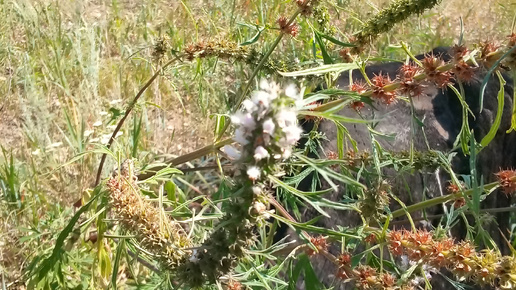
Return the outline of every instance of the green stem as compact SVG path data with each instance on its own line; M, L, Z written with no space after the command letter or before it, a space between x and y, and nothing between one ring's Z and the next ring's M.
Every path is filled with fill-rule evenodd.
M495 208L481 209L480 212L485 213L492 213L511 212L516 211L516 207L503 207L501 208ZM440 218L447 215L445 214L440 214L436 215L428 215L425 217L416 218L412 218L412 221L431 220L439 218ZM398 225L408 223L411 221L407 219L408 220L404 220L394 221L390 222L390 225ZM466 210L468 211L464 211L464 213L469 214L473 214L474 212L470 210Z
M157 166L152 168L145 172L138 175L138 180L144 180L149 178L155 175L158 171L168 167L176 166L183 163L191 161L214 152L223 146L228 145L233 143L233 139L226 139L221 141L220 141L213 144L209 145L187 154L179 156L179 157L164 161L168 165Z
M405 208L399 209L391 213L393 218L399 217L409 213L427 208L436 205L443 203L463 197L469 196L473 194L473 189L469 189L461 193L451 194L443 196L439 196L432 199L427 200L408 206ZM484 185L484 190L489 193L491 192L499 186L499 182L493 182L488 184Z
M154 80L158 77L162 70L181 58L183 56L177 56L165 64L160 68L159 67L155 73L140 90L137 94L133 99L127 108L124 115L117 125L110 138L108 143L106 147L111 148L113 142L116 135L119 131L127 118L139 99L150 85L154 82ZM103 166L105 162L107 155L108 154L104 153L101 158L101 160L97 171L96 180L94 186L96 186L99 184L102 172Z

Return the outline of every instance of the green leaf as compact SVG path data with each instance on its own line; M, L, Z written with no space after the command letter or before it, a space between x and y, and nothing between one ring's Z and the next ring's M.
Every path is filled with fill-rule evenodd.
M314 221L304 223L300 223L292 221L282 217L275 214L271 214L271 216L278 220L295 229L302 230L309 232L323 234L321 235L326 235L338 238L343 238L341 237L348 238L358 239L361 237L359 236L347 233L319 227L311 225Z
M356 45L350 43L346 43L339 40L329 35L323 33L316 30L314 30L315 33L319 35L319 37L326 39L331 42L340 46L345 47L356 47Z
M347 130L342 124L338 122L334 122L337 129L337 141L338 157L339 159L343 159L344 157L344 150L345 146L344 141L344 136L347 132L349 135L349 131L348 133Z
M321 56L322 54L324 64L332 64L334 63L332 59L328 53L326 49L326 47L320 35L317 31L314 31L314 38L317 43L318 44L321 51Z
M479 112L482 112L483 108L483 102L485 90L489 81L491 75L499 66L502 60L509 56L512 52L516 50L516 46L515 46L510 49L499 59L498 59L488 71L485 76L482 83L480 88L479 103L480 105Z
M325 112L305 111L299 111L298 114L302 116L311 116L320 117L337 122L354 123L362 124L366 124L374 122L379 120L368 120L351 118L347 117L337 114Z
M124 254L125 246L125 239L120 239L120 240L117 244L117 251L115 257L115 259L113 265L113 270L111 279L111 283L112 287L114 290L118 289L117 284L118 272L121 259L123 252Z
M460 142L462 150L464 154L469 154L469 150L468 146L469 140L471 137L470 129L468 119L468 112L471 112L473 116L473 114L469 108L468 104L465 102L463 94L461 93L463 91L461 83L458 84L461 86L461 92L459 92L453 85L449 84L448 86L456 95L461 103L462 107L462 123L461 130L457 137L456 141L454 143L454 147Z
M98 251L99 269L100 275L105 279L106 279L110 276L112 267L111 266L111 260L105 249L105 247L101 246Z
M176 197L176 188L177 186L173 182L169 180L170 181L166 181L164 187L167 194L167 198L171 201L173 202L177 202Z
M94 190L92 199L78 210L64 229L62 230L57 239L51 256L44 260L34 273L31 273L31 276L38 274L38 280L43 279L47 274L61 258L64 252L63 248L65 240L71 232L82 214L88 210L90 206L97 198L103 194L101 191L101 185L99 185Z
M297 190L297 189L286 184L280 180L272 176L269 176L269 179L275 184L283 188L304 201L309 204L321 214L326 217L331 217L320 207L322 206L339 209L340 210L347 210L354 209L354 207L325 199L319 196L319 195L327 193L331 191L331 189L326 190L322 191L312 192L304 192Z
M226 125L226 121L227 121L226 115L219 114L215 114L211 116L211 118L215 117L215 123L214 136L220 136L225 132L223 132Z
M511 127L505 132L508 133L509 133L516 129L516 90L513 89L513 104L511 122ZM515 88L516 86L516 70L513 70L512 78L513 80L513 88Z
M297 289L296 285L301 273L304 273L305 285L305 289L310 290L312 289L317 290L324 289L324 287L318 279L316 274L311 264L310 260L306 254L302 254L298 259L294 268L290 275L289 284L289 289Z
M504 99L505 95L504 86L506 83L503 77L499 71L497 71L497 75L499 79L500 83L500 88L498 94L498 105L497 114L495 120L488 133L481 141L480 143L482 147L487 147L489 143L493 140L499 128L501 121L503 113L504 103Z
M354 63L340 63L336 64L328 64L322 65L318 67L302 70L291 72L277 72L280 74L287 77L294 77L312 75L316 75L328 73L333 72L337 74L337 75L345 71L356 69L359 67Z
M135 158L137 157L138 147L141 132L142 124L142 115L141 113L138 119L136 116L133 119L132 146L132 150L131 155L134 159Z
M257 31L255 35L250 39L240 44L240 46L244 46L252 44L258 41L261 34L264 31L265 27L256 27Z
M337 186L335 184L330 178L334 179L340 182L348 184L357 186L361 188L365 188L365 186L357 181L348 176L335 172L330 169L328 169L323 166L318 166L317 161L305 156L301 154L296 154L296 157L310 166L315 169L315 171L323 177L329 184L334 190L337 190Z

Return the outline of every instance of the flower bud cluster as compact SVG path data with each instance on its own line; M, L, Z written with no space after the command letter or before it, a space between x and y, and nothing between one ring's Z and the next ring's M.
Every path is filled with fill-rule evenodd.
M475 282L478 285L486 285L495 286L501 289L514 289L516 286L516 257L508 256L502 256L497 250L484 250L480 252L476 252L473 244L463 241L459 243L455 243L452 239L447 237L438 239L434 238L433 233L423 230L412 231L400 230L390 231L387 237L390 252L394 255L399 256L407 256L409 260L438 269L444 267L454 274L459 281L468 280Z
M125 161L121 167L120 172L115 172L114 176L110 177L107 182L111 210L114 216L123 228L135 236L136 240L140 243L141 247L157 257L160 262L167 267L175 267L183 262L186 252L181 249L190 247L191 243L183 229L178 223L166 218L161 211L143 197L136 182L136 177L134 173L134 165L131 159Z
M440 0L398 0L392 2L388 7L382 10L365 23L363 29L356 36L356 41L355 43L357 46L355 50L359 51L362 47L375 38L381 33L386 32L392 28L397 23L402 21L415 14L421 14L427 9L431 8L440 2Z
M337 260L339 268L336 276L340 279L347 281L354 281L357 289L410 289L407 287L400 287L396 285L396 278L391 274L387 272L380 273L373 267L365 265L360 265L354 268L351 267L351 255L348 253L343 253Z
M280 16L277 21L280 27L280 29L283 33L291 35L292 37L296 37L299 31L299 27L295 22L289 23L289 20L284 16Z
M243 109L235 114L231 118L232 123L237 126L235 133L234 141L241 145L241 153L230 147L224 148L226 152L232 152L233 157L238 157L238 162L244 166L245 175L253 182L261 180L265 174L270 173L278 161L289 158L292 153L292 148L296 145L302 134L302 130L299 126L297 119L296 102L302 101L302 96L296 87L292 85L287 87L283 92L277 84L263 80L260 84L260 90L252 93L251 99L243 101ZM288 97L282 97L284 93Z
M468 59L472 56L470 51L464 46L455 45L450 51L452 58L449 62L444 61L442 57L438 55L428 54L421 60L420 66L416 66L414 62L410 62L401 66L395 79L393 80L386 74L374 75L368 84L361 81L356 81L350 85L349 89L365 97L370 97L375 100L380 101L388 105L395 102L398 96L404 96L412 98L424 96L426 89L431 83L439 88L444 89L455 80L463 82L469 82L474 81L478 67L474 66ZM496 55L501 52L496 49L493 45L485 44L478 60L486 67L489 63L493 63L497 60ZM350 106L356 110L362 109L362 104L354 103Z

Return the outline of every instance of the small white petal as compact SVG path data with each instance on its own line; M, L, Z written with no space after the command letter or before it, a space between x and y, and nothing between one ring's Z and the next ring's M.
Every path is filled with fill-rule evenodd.
M269 88L269 84L267 80L263 78L263 79L260 80L260 89L264 90L268 90Z
M236 114L230 116L231 123L235 125L239 125L241 124L241 120L243 116L243 114L242 112L239 112L235 113Z
M241 152L234 147L229 145L227 145L222 148L222 149L227 155L230 159L235 160L239 159L241 156Z
M290 126L291 126L297 123L297 116L295 112L291 110L281 110L276 117L278 124L279 127L284 128Z
M242 105L247 112L252 112L256 109L256 105L251 100L247 99L242 102Z
M107 144L109 141L111 137L111 134L104 134L106 135L102 135L101 138L100 143L103 144Z
M98 114L101 116L105 116L109 114L108 113L104 111L102 111Z
M253 204L253 208L256 212L260 214L267 210L267 209L266 205L261 202L254 202Z
M287 86L285 90L285 95L291 98L295 99L299 99L299 93L297 87L293 84L291 84Z
M301 128L296 125L288 127L287 127L283 130L285 134L286 139L286 143L290 145L295 145L296 143L300 138L303 131Z
M271 135L274 133L275 125L272 119L268 119L264 121L262 126L263 128L263 132L268 134Z
M276 83L275 82L271 82L269 85L269 90L268 90L270 94L272 100L276 99L281 91L281 87Z
M246 172L249 178L250 179L254 181L258 179L260 177L261 173L260 169L256 166L252 166L248 168L247 172Z
M259 196L257 195L261 194L262 191L261 188L257 186L253 186L252 189L254 195Z
M283 150L283 154L280 156L284 159L288 159L291 156L292 152L293 151L289 148L287 148Z
M235 135L233 139L233 140L242 145L245 145L249 143L249 142L247 139L247 135L243 129L239 128L235 131Z
M251 98L253 103L257 105L261 105L266 108L268 108L270 103L271 97L272 96L268 93L264 91L254 91Z
M246 128L250 130L254 130L256 127L256 123L253 117L250 113L246 113L248 114L244 114L242 119L241 120L242 125Z
M92 127L93 125L93 127L97 127L102 125L102 122L100 121L95 121L97 122L93 123Z
M259 146L255 148L255 152L254 156L255 160L257 160L258 161L263 159L269 157L269 153L263 146Z
M59 147L64 143L60 142L55 142L57 143L54 143L48 146L50 148L55 148Z
M189 259L189 261L193 263L197 263L199 260L197 256L197 251L198 250L194 249L192 255Z

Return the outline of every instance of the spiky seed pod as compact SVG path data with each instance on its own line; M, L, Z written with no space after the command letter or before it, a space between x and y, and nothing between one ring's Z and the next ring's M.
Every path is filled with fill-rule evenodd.
M384 210L388 205L390 201L389 194L390 186L387 182L383 181L378 185L364 191L364 197L359 204L359 208L365 218L367 222L378 220L384 217Z
M463 45L456 45L452 47L451 52L453 59L454 66L452 70L456 79L460 81L469 83L473 80L477 68L468 64L464 59L469 53L469 50Z
M310 242L314 245L317 250L317 253L321 252L322 251L327 251L328 247L328 244L325 237L320 236L318 237L312 237L310 240ZM314 249L307 249L306 252L306 254L310 256L315 254L316 252Z
M412 63L408 63L410 64L405 64L400 67L398 78L399 78L400 86L398 89L399 93L408 97L419 97L424 95L424 90L426 86L421 82L414 79L416 75L422 72L422 69L418 66L417 66Z
M440 71L438 68L444 65L444 61L439 57L432 55L426 55L422 62L424 71L426 75L428 80L434 83L437 87L441 88L445 88L452 80L452 76L451 72L447 71Z
M290 23L289 25L288 20L285 16L280 16L277 21L278 24L281 31L285 34L291 35L292 37L296 37L299 31L299 29L298 25L294 22Z
M314 7L317 6L317 5L319 1L317 0L297 0L295 1L300 11L301 15L308 17L308 16L312 15Z
M351 63L353 62L353 58L351 54L351 50L348 48L344 48L339 51L339 54L344 63Z
M384 102L384 103L388 105L396 101L396 95L394 91L389 91L385 90L385 86L386 86L393 83L392 82L389 76L390 75L384 75L380 73L379 75L375 75L371 80L371 81L373 85L372 92L372 97Z
M514 170L503 170L497 173L496 173L500 186L505 194L508 195L513 193L516 192L516 171Z
M162 59L166 53L166 52L168 48L168 41L169 41L167 37L160 37L156 42L153 48L152 55L154 59L154 60L158 61Z

